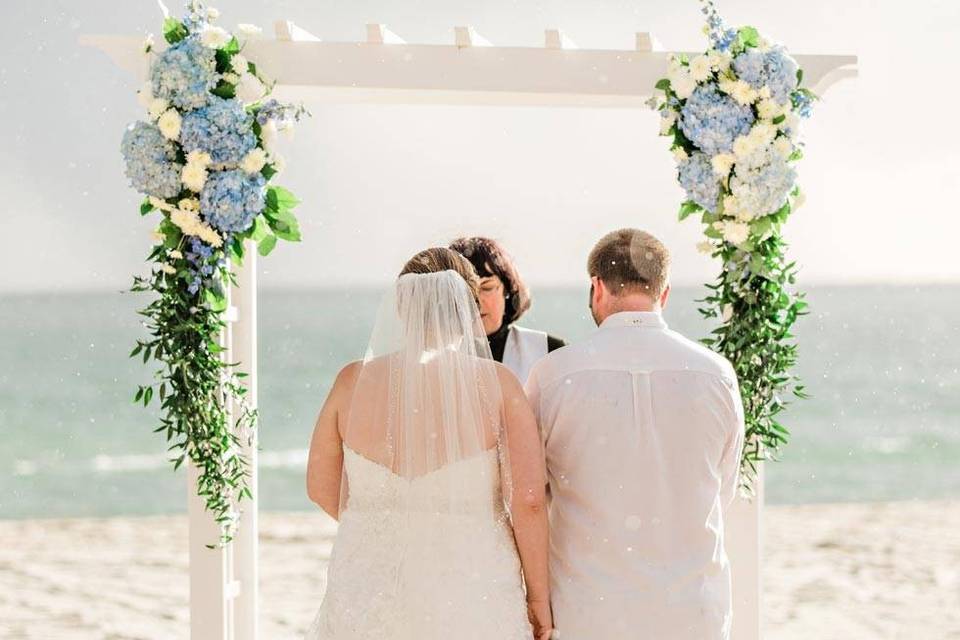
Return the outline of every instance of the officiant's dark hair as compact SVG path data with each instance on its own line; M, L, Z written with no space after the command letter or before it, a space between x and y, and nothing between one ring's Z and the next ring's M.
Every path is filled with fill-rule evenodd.
M587 266L588 274L592 277L598 277L614 295L641 292L657 299L664 291L669 281L670 255L666 246L650 233L637 229L625 228L608 233L595 245L588 258Z
M460 237L450 243L449 248L465 257L473 266L480 278L496 276L503 282L506 301L503 320L503 326L509 325L519 319L531 307L531 298L529 290L520 277L513 260L500 243L492 239L484 237Z

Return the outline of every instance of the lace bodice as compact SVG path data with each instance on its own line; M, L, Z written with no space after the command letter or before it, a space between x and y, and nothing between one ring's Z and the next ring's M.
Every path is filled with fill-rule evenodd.
M327 591L319 612L307 636L308 640L357 640L390 638L394 640L449 640L531 640L532 634L526 615L519 560L510 526L502 505L498 456L495 448L416 477L405 478L345 446L343 459L350 490L329 566Z

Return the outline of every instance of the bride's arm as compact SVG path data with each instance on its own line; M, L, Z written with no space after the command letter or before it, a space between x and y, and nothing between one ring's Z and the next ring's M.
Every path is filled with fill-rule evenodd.
M499 367L503 397L512 481L511 517L526 586L528 603L549 612L549 546L545 488L546 475L542 445L536 420L522 387L514 375L504 367ZM549 621L540 620L542 624L550 625Z
M351 363L340 371L316 420L309 449L306 477L306 488L309 499L320 506L328 514L336 520L339 516L340 498L343 458L342 442L338 425L340 415L348 402L359 363Z

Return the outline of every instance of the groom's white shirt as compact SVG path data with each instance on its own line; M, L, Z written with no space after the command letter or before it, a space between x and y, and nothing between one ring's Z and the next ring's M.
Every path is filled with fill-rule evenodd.
M730 571L724 548L724 512L735 495L743 433L743 411L734 371L726 359L668 329L659 312L623 312L610 315L587 340L552 352L534 365L526 387L544 438L550 497L551 581L554 622L562 640L708 640L728 638L731 619Z

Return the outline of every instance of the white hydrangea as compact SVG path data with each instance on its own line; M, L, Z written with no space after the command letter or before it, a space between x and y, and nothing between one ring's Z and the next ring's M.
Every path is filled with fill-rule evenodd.
M200 35L201 43L205 46L212 49L219 49L228 43L232 36L224 29L220 27L208 25L202 30Z
M169 140L177 140L180 135L182 119L178 111L171 108L164 112L158 120L158 127L165 138Z
M732 167L736 160L735 155L724 153L715 155L711 158L711 162L714 173L721 178L728 176Z
M242 161L241 166L242 169L249 174L255 174L260 172L266 163L267 159L266 152L260 148L255 148L246 155Z
M791 140L785 136L778 136L774 142L774 149L784 158L789 158L795 148Z
M690 97L697 86L697 82L692 78L689 72L682 71L677 73L671 81L671 88L676 94L678 98L684 100Z
M236 95L244 104L248 104L256 102L262 98L265 92L265 88L258 78L252 74L245 73L240 76L240 80L237 86Z

